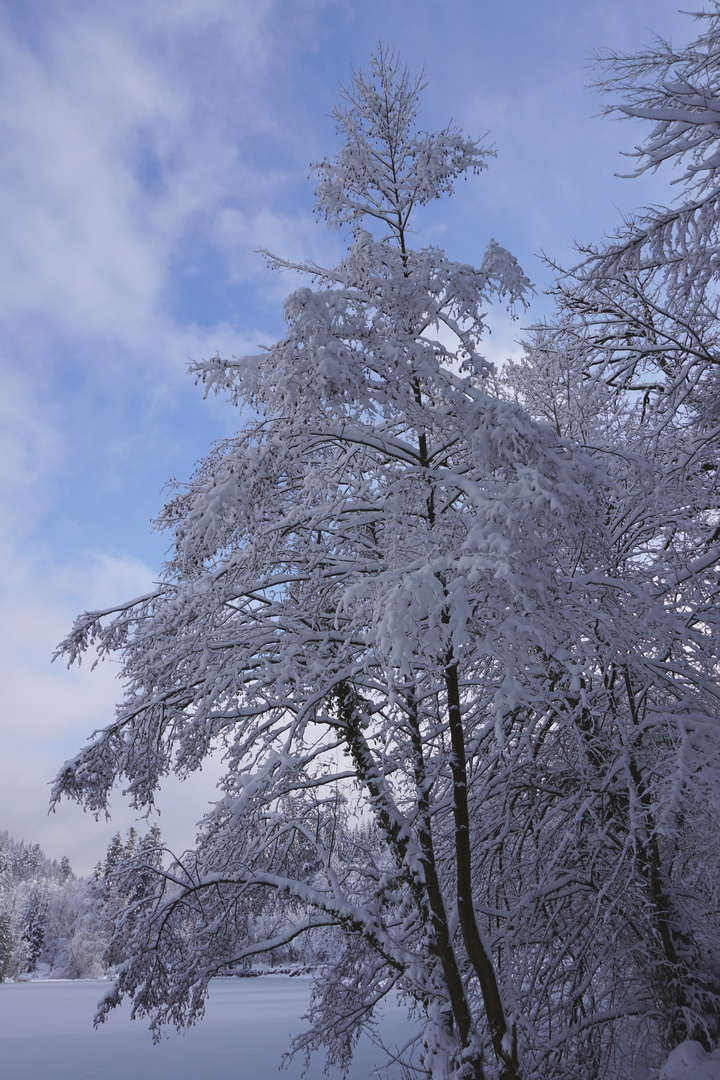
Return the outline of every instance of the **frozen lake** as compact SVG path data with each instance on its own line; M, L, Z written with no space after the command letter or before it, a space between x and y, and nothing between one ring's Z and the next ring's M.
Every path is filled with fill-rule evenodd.
M107 1023L96 1030L91 1025L96 1006L109 988L109 983L97 981L43 981L0 985L0 1074L3 1080L152 1080L194 1080L207 1074L214 1080L300 1080L303 1061L298 1057L291 1067L278 1074L278 1068L291 1036L302 1029L300 1018L308 1005L309 979L275 976L249 979L217 980L212 986L204 1021L184 1034L172 1033L155 1047L143 1021L131 1022L126 1008L111 1015ZM349 1076L352 1080L369 1080L374 1067L384 1061L382 1052L367 1039L359 1044ZM400 1010L390 1005L379 1031L388 1042L402 1042L406 1037L408 1020ZM324 1059L316 1058L307 1074L308 1080L322 1080Z

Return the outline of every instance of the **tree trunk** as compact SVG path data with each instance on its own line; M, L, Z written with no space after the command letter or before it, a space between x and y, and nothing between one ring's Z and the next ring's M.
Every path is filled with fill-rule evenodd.
M454 1019L457 1024L462 1046L466 1048L471 1044L474 1026L457 961L450 937L444 900L437 872L429 809L429 793L416 703L411 699L408 703L408 716L415 770L415 778L418 794L418 839L422 851L425 882L432 919L434 938L434 951L442 967L444 979L448 990ZM484 1080L484 1072L479 1054L472 1056L471 1063L475 1080Z
M484 946L476 920L473 903L472 872L467 791L467 775L464 732L462 722L457 664L450 657L445 669L445 679L451 740L451 765L454 795L453 805L454 809L458 912L463 938L469 959L479 980L494 1050L501 1067L500 1080L520 1080L516 1041L510 1039L494 966Z

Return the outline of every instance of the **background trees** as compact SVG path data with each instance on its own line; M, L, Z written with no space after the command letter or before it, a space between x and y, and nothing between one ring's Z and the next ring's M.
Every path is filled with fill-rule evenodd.
M39 847L15 841L6 833L0 833L0 981L41 975L59 978L98 978L107 974L111 967L123 958L120 933L113 941L118 914L146 888L150 874L161 866L162 839L156 824L139 841L133 828L125 840L117 833L94 875L88 879L76 878L66 857L58 864L47 859Z
M367 78L358 72L334 116L345 143L336 158L318 164L318 207L331 224L350 232L348 254L335 269L292 264L312 280L286 300L287 335L259 356L197 364L197 377L243 407L243 429L215 448L159 515L173 542L158 590L114 610L84 614L62 647L72 662L89 647L122 657L127 692L114 721L60 773L55 790L100 810L119 777L138 806L149 806L160 778L171 768L184 775L219 745L228 763L219 801L200 826L197 844L128 905L121 929L128 958L102 1016L126 993L154 1027L198 1018L210 977L308 935L334 940L335 962L318 977L301 1050L323 1048L341 1065L382 998L395 989L421 1018L405 1058L432 1077L610 1076L632 1069L633 1046L645 1045L648 1068L662 1040L717 1037L717 944L707 918L716 894L716 873L691 842L717 806L717 701L710 565L687 562L703 522L681 509L680 480L664 473L672 501L658 498L669 451L649 457L642 401L581 377L587 359L547 328L523 366L494 384L479 348L489 299L522 304L529 284L512 256L492 240L478 269L453 262L438 248L411 248L410 222L421 205L450 192L456 178L485 167L489 152L453 128L426 135L415 125L422 83L381 52ZM676 439L674 421L652 435L657 448ZM600 433L599 408L614 421ZM292 265L268 254L278 270Z

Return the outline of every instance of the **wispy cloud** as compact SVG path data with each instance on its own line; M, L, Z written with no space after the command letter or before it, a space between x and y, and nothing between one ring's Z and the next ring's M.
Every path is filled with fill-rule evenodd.
M210 33L215 13L215 36L221 29L237 46L246 81L233 89L237 107L256 130L261 112L254 93L264 51L261 23L268 4L209 5L202 15L195 5L130 5L137 19L113 19L112 7L68 3L31 40L6 25L0 45L0 135L4 149L0 170L3 291L0 312L18 328L30 314L42 325L71 335L106 336L138 346L149 322L160 309L169 266L194 216L214 210L232 191L238 152L216 98L204 101L196 81L185 80L179 59L192 32ZM159 7L167 17L160 39Z

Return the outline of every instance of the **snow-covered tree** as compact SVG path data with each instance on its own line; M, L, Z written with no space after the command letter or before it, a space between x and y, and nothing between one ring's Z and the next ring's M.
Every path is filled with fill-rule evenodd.
M629 925L640 925L649 915L645 980L667 1049L692 1036L709 1049L720 1039L720 940L715 914L720 883L717 830L718 748L718 578L720 526L718 372L718 197L720 5L703 14L702 36L680 51L658 38L649 51L633 56L604 53L599 59L606 72L601 88L615 98L608 112L652 121L652 133L636 150L639 173L670 162L684 167L674 181L681 189L672 209L654 207L626 223L605 246L580 248L584 261L573 270L560 272L554 291L558 310L548 324L536 328L523 363L509 366L501 381L510 397L586 447L604 466L613 488L607 518L626 581L653 598L678 625L664 660L686 670L693 681L703 672L704 693L689 710L676 683L667 697L653 668L660 654L649 636L641 649L649 664L629 670L628 708L644 703L635 720L644 760L631 763L626 797L636 809L613 822L616 838L625 835L632 846L624 888L646 881L625 913ZM647 740L650 727L675 697L662 738ZM604 771L616 759L610 747L592 765ZM649 622L638 610L638 627Z
M100 978L108 972L106 954L112 931L111 915L108 911L105 891L98 880L69 878L60 889L51 890L48 900L48 909L43 958L49 965L53 977L73 979L80 978Z
M12 931L12 926L9 914L0 910L0 982L4 982L10 970L14 943Z
M683 493L683 476L668 467L669 437L648 439L641 402L591 376L582 354L552 342L552 328L544 327L529 345L525 362L507 367L501 381L504 391L565 434L571 433L604 465L612 493L604 508L615 568L616 614L590 631L597 651L596 671L582 674L583 707L576 715L581 730L588 732L587 756L564 751L562 764L554 763L556 783L574 796L589 817L570 832L584 847L582 862L593 867L594 888L554 914L553 922L570 917L586 927L578 973L584 978L607 929L611 931L597 962L609 974L608 999L616 1003L623 986L636 998L625 1014L653 1018L652 1026L633 1030L620 1017L610 1026L615 1040L622 1027L625 1048L636 1039L647 1049L654 1026L660 1052L691 1036L711 1047L720 1035L720 937L714 913L720 884L717 805L720 792L717 657L716 562L695 559L705 522L692 518L692 476ZM606 632L624 636L607 648Z
M657 551L657 518L648 518L647 476L630 455L622 478L564 422L541 424L516 403L496 396L480 346L489 299L523 304L529 284L511 254L491 240L478 269L451 261L441 249L411 247L410 221L423 204L450 193L457 178L485 167L489 152L451 127L429 135L415 125L422 86L384 52L373 60L368 78L357 72L335 117L345 145L318 166L317 205L332 226L350 231L348 254L334 270L268 258L311 279L286 301L287 335L259 356L198 363L198 377L244 409L239 435L218 445L159 515L173 543L159 588L123 606L81 616L61 649L73 662L93 645L101 656L121 654L127 690L114 721L61 770L55 790L99 811L120 779L138 807L150 807L159 781L171 768L184 776L220 745L228 762L219 801L200 826L197 847L157 873L157 887L128 907L127 959L102 1015L127 993L153 1026L198 1018L210 977L311 934L333 937L333 963L317 977L301 1051L325 1047L331 1060L346 1065L359 1033L387 993L397 989L419 1020L404 1055L434 1080L620 1075L628 1056L617 1040L655 1038L666 1021L707 1027L714 1005L713 962L674 918L682 908L661 872L668 849L708 811L704 776L686 796L685 777L714 755L714 660L707 651L708 583L690 570L668 578L669 561ZM619 522L617 485L644 498L634 519ZM701 882L694 899L701 916L707 897Z
M624 223L611 240L600 247L589 245L580 248L584 262L559 277L556 293L565 318L555 331L564 333L564 347L584 353L587 370L596 372L620 389L633 391L644 401L646 435L652 435L674 422L685 443L684 450L716 483L720 428L719 296L720 268L720 128L720 4L714 0L696 17L702 27L698 39L679 49L657 37L649 50L629 55L606 51L596 57L604 76L598 86L609 99L607 114L651 123L650 134L628 155L637 160L633 176L673 167L677 195L670 205L650 207Z
M36 884L32 889L25 905L22 923L22 939L27 943L29 972L35 970L42 951L45 935L47 911L47 897L42 889Z
M103 880L107 887L110 888L114 879L116 869L123 858L125 849L125 843L119 830L112 838L107 849L102 872Z

